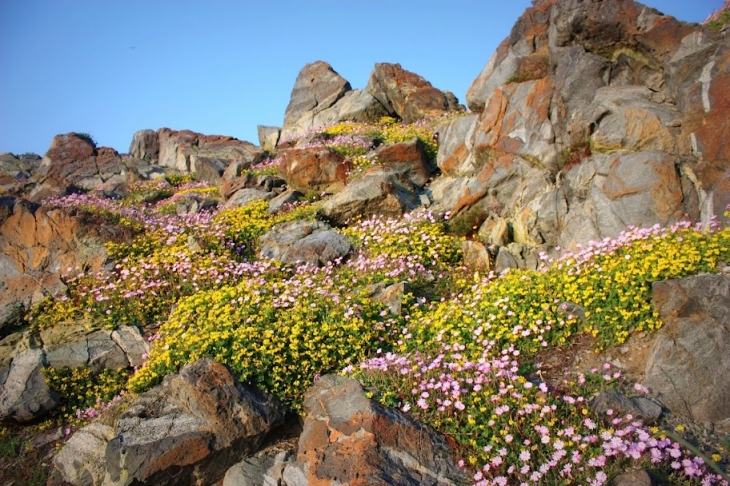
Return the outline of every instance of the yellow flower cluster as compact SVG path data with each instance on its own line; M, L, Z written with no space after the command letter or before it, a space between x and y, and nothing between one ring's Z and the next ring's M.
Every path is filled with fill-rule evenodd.
M147 364L129 382L130 389L137 391L144 390L184 364L206 356L230 366L239 374L240 379L257 385L298 409L302 394L317 374L337 371L348 364L358 362L371 354L387 334L390 325L383 312L384 306L356 294L340 297L337 291L338 284L324 271L301 278L296 275L288 280L269 273L265 278L243 280L240 284L201 292L180 300L169 320L159 329L160 339L155 342Z

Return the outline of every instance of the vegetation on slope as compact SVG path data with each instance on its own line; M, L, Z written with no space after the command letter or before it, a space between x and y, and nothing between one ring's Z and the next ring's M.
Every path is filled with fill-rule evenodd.
M716 270L718 263L730 261L730 229L679 224L669 228L632 229L616 239L593 243L582 251L551 261L544 255L540 271L511 271L503 275L469 275L461 265L460 238L449 234L444 220L421 210L399 220L378 218L361 221L344 230L357 249L349 259L321 268L291 267L257 258L257 238L278 222L316 216L316 204L304 204L272 217L262 201L240 208L178 216L169 208L187 193L210 195L215 192L203 184L182 180L160 189L141 185L127 198L113 201L85 194L54 199L46 204L93 212L140 231L131 246L108 245L113 267L92 275L69 268L67 294L47 301L33 312L31 325L42 327L83 318L101 326L140 325L154 343L146 364L119 388L141 393L184 364L206 355L229 365L245 380L279 397L294 410L299 410L302 393L319 374L343 370L364 381L380 401L407 411L455 439L461 459L477 484L602 484L634 462L677 484L713 484L719 481L699 459L657 430L648 429L630 417L596 417L587 403L602 388L624 386L621 374L608 367L593 374L569 376L564 382L547 383L535 362L539 354L589 336L597 349L622 343L633 331L655 331L662 326L651 306L651 285L654 281ZM390 142L418 136L436 153L430 125L402 126L388 120L378 127L341 123L323 131L349 158L365 157L354 135L365 134ZM400 282L409 284L399 315L373 298L374 284L387 285ZM61 381L74 394L96 394L94 387L74 388L74 376L89 380L82 372L48 371L52 384ZM162 199L136 210L139 199L154 189ZM98 400L90 396L77 399L80 408ZM718 450L715 460L727 460L727 451ZM271 160L251 170L270 170Z

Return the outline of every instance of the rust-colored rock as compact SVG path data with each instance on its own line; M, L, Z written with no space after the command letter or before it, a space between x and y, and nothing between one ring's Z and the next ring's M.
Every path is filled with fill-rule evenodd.
M417 187L423 187L428 181L433 172L433 169L426 155L423 144L417 137L410 141L381 146L377 151L377 159L379 164L404 176Z
M461 109L455 97L450 93L441 91L434 87L422 77L402 68L400 64L377 63L371 73L366 90L376 99L392 114L399 117L408 124L428 116L436 116L451 111L457 111Z
M319 380L306 392L304 406L307 415L299 444L297 461L286 466L283 477L288 484L332 485L345 484L356 486L392 484L451 485L460 484L466 480L464 472L457 467L451 456L451 450L445 438L427 426L416 421L408 415L397 410L388 409L366 398L362 387L354 380L327 374Z
M296 149L288 150L282 154L279 166L279 171L291 189L298 190L306 194L312 191L327 192L336 192L345 187L351 166L341 154L326 148L316 148Z

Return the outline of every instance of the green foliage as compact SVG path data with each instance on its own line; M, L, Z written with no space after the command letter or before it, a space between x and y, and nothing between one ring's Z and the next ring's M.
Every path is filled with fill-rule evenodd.
M728 24L730 23L730 10L724 10L715 15L711 20L706 23L707 27L714 30L720 30Z
M123 390L131 374L130 370L104 370L96 375L89 367L70 368L63 367L61 368L45 368L41 371L50 389L59 393L61 398L59 404L52 412L52 417L66 422L78 420L82 412L92 409L98 410L105 403L109 402Z
M15 458L18 456L20 444L20 439L17 434L16 434L6 426L0 426L0 459L10 460Z

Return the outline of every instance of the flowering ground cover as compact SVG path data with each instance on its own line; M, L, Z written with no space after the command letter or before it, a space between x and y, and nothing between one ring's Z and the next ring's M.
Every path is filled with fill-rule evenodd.
M257 239L278 222L316 217L317 204L304 204L272 217L261 200L240 208L180 215L169 209L191 194L207 197L216 191L202 184L182 179L175 184L139 186L136 197L113 200L84 194L49 200L46 205L97 214L138 231L132 245L107 245L112 264L94 275L70 268L66 277L68 292L42 303L33 313L31 325L44 327L82 318L107 328L129 323L142 327L154 345L146 363L119 387L136 393L147 389L186 363L207 355L232 367L242 379L274 394L297 411L304 391L320 373L343 372L362 380L376 399L410 413L452 438L461 462L477 484L602 484L634 464L645 468L672 484L724 484L705 459L727 464L729 451L717 449L715 457L701 458L661 430L648 428L632 417L598 416L588 402L601 389L618 387L638 394L646 391L640 384L627 383L610 365L592 374L568 374L560 380L545 380L536 361L541 353L588 337L597 350L623 343L634 331L654 332L662 326L651 306L651 285L654 281L716 271L719 263L730 261L730 228L679 223L667 228L631 229L616 238L597 242L553 260L542 254L539 271L510 271L505 274L470 274L461 265L461 238L450 234L445 219L421 210L397 219L369 218L342 230L357 248L349 258L320 268L309 266L293 267L258 258ZM341 123L324 131L350 157L365 157L355 135L379 136L385 143L418 137L434 146L431 122L404 127L385 120L379 127ZM66 410L78 402L79 418L89 418L109 397L109 378L104 376L99 387L79 388L76 401L67 401ZM373 296L378 288L402 282L407 285L398 314ZM82 372L48 371L49 382L73 391L75 380L91 380ZM276 164L270 159L252 170L270 171ZM140 207L139 199L156 190L154 197ZM95 395L100 388L105 392L97 405Z

